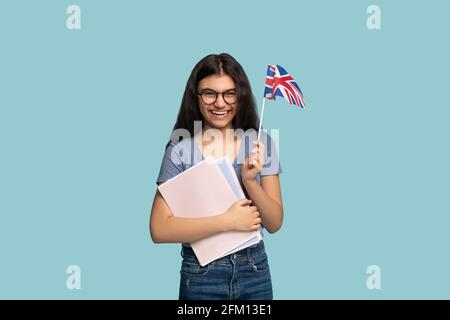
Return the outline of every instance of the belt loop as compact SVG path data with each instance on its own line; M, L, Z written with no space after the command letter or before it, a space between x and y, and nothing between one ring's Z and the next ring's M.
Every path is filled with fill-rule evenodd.
M249 246L246 251L247 251L247 258L249 262L253 262L251 249Z

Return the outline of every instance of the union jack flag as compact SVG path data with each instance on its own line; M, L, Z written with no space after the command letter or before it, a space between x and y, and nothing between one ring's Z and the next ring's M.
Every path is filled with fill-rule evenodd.
M265 87L264 96L266 98L275 100L275 96L281 96L288 100L290 104L298 105L303 108L305 105L302 92L300 88L294 79L289 75L285 69L278 65L269 65L267 71Z

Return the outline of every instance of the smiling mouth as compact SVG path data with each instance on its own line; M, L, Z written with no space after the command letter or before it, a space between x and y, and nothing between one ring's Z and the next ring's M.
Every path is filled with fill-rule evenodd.
M221 116L225 115L230 111L220 111L210 110L210 111L212 114Z
M211 114L211 118L215 120L222 120L226 119L228 115L231 111L231 110L220 111L214 110L209 110L210 114Z

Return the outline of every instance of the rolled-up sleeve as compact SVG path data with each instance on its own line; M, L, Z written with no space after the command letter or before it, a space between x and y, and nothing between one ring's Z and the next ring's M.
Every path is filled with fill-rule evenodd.
M172 140L167 147L164 154L159 173L156 183L160 184L174 177L185 170L179 153L176 147L178 145L174 142Z

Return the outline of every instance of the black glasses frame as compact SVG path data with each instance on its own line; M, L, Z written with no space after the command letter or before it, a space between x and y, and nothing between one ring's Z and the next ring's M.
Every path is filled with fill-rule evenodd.
M197 92L197 95L199 95L204 104L210 105L214 104L217 100L219 94L223 95L222 96L223 101L224 100L226 104L231 105L237 102L237 98L236 97L236 101L232 103L229 103L225 98L225 94L227 93L234 92L237 96L237 92L236 89L232 89L222 92L217 92L213 90L210 89L204 90ZM209 103L206 103L203 98L203 93L213 93L215 94L215 98L213 102Z

